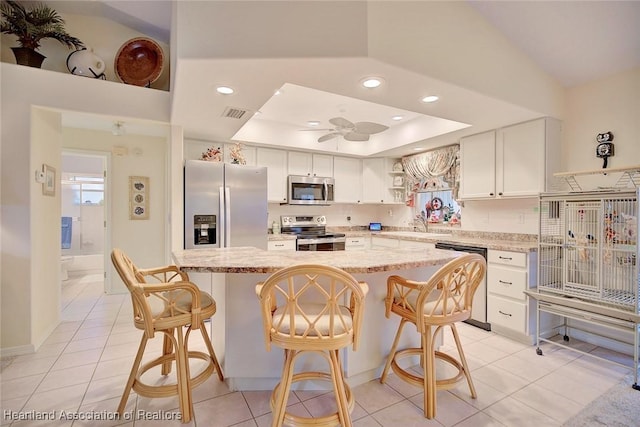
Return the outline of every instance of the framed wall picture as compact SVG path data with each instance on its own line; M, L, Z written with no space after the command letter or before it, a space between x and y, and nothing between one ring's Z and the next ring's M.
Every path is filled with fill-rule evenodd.
M129 176L129 195L130 199L129 204L129 216L131 220L144 220L149 219L149 205L148 201L149 197L149 178L140 176Z
M43 195L55 196L56 186L56 169L46 164L43 164L43 168L44 180L42 184L42 191Z

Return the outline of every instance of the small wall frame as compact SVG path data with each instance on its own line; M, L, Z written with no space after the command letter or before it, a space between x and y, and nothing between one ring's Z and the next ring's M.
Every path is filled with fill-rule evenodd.
M129 176L129 218L132 220L145 220L149 219L149 178L141 176Z

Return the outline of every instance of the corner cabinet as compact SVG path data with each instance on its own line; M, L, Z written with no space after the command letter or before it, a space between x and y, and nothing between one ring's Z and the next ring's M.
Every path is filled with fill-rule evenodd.
M379 158L366 158L362 160L362 203L391 204L404 202L404 174L403 170L393 171L393 165L399 161L399 159Z
M538 194L549 190L553 174L559 170L560 123L555 119L543 118L467 137L461 138L460 143L461 171L460 198L464 200L475 199L487 199L517 197L536 197Z
M287 201L287 152L282 150L263 148L257 148L256 153L256 162L258 166L267 167L267 190L269 202L284 203Z
M334 200L337 203L361 203L362 197L362 161L356 158L340 157L333 157L334 181L335 179Z

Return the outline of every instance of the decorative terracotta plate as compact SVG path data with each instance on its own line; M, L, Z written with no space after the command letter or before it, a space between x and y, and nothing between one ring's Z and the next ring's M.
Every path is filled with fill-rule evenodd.
M148 38L141 37L131 39L123 44L116 54L114 68L117 75L122 82L133 85L142 86L149 86L159 78L163 68L163 51L159 44Z

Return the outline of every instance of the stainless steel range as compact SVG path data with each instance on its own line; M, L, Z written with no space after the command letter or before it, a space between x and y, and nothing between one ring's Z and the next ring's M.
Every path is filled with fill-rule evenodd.
M296 216L281 216L281 232L284 234L293 234L297 236L296 245L298 251L327 251L344 250L346 238L344 233L335 233L326 231L326 217L321 215L315 215L309 216L300 215Z

